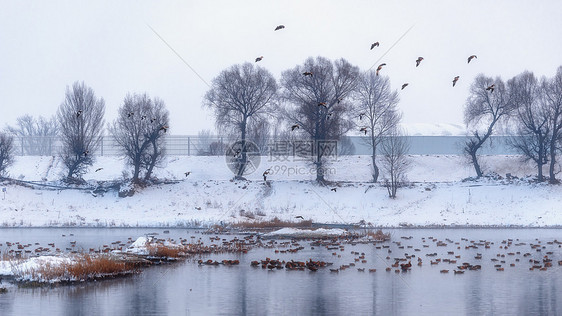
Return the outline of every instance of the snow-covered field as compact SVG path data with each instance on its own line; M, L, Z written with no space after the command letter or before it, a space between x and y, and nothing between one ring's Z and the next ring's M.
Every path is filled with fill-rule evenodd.
M324 188L313 181L315 177L308 163L296 161L271 161L264 156L257 171L247 177L249 181L231 181L233 175L227 167L223 157L167 157L166 164L155 172L160 179L177 180L177 183L156 185L145 188L131 197L119 198L115 190L95 196L88 190L58 190L34 189L16 185L0 184L7 191L0 196L0 226L205 226L214 224L277 218L282 220L299 221L298 216L320 223L356 224L362 221L377 226L481 225L486 226L562 226L562 187L517 180L513 181L484 179L477 182L461 180L474 174L472 169L460 156L411 156L412 167L408 175L411 186L398 190L398 197L394 200L387 197L386 188L370 183L370 156L347 156L330 163L328 179L335 183ZM62 173L60 162L54 157L17 157L16 163L8 169L10 178L56 184ZM519 177L535 174L535 170L515 156L483 156L483 165L486 171L493 171L504 177L507 172ZM99 157L84 178L94 185L98 181L123 179L124 161L114 157ZM272 170L268 178L269 185L263 182L262 174L268 167Z

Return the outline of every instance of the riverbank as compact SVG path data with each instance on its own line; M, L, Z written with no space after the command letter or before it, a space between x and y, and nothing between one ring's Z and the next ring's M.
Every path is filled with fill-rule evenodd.
M364 156L341 157L329 166L335 172L327 178L333 181L326 187L313 182L314 174L298 174L295 170L311 168L304 162L284 162L285 170L295 171L273 172L265 183L261 174L268 168L275 170L278 163L269 161L264 157L256 172L248 176L248 181L234 181L222 157L170 157L155 175L168 182L139 189L132 197L120 198L116 190L92 192L102 182L119 180L124 169L122 160L115 157L100 157L85 178L89 184L79 189L60 189L49 187L25 186L3 182L2 187L7 189L0 203L0 225L4 227L80 226L93 227L203 227L243 222L259 223L276 219L295 222L309 219L312 223L389 227L562 227L562 187L535 183L525 176L534 172L516 156L484 156L483 163L489 171L497 172L497 176L476 181L462 181L473 172L460 156L411 156L412 167L408 175L409 185L399 190L397 199L389 199L385 187L370 182L370 157ZM50 157L18 157L15 165L9 169L11 178L42 184L57 186L62 171L58 159Z

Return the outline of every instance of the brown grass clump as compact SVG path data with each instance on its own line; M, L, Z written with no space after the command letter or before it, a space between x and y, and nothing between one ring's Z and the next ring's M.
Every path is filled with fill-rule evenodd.
M242 228L246 229L251 228L263 229L268 228L273 228L294 227L308 227L306 228L312 227L312 220L302 220L294 222L295 221L287 221L281 220L276 217L274 219L268 220L245 221L232 224L231 226L235 228Z
M386 233L386 234L380 229L374 232L372 231L367 232L367 236L375 240L381 240L379 241L389 240L390 238L390 233Z
M167 246L160 243L152 243L147 245L147 249L150 256L154 257L175 258L186 257L186 248L179 246Z
M136 270L133 266L128 264L120 259L109 256L91 256L88 254L78 255L73 257L71 262L53 265L49 263L31 271L27 271L30 275L32 280L38 280L41 282L50 282L57 281L61 282L68 281L84 281L134 273Z

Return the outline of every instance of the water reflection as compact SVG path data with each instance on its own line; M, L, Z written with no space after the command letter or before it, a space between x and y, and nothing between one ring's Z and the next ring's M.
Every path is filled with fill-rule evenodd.
M558 303L562 299L560 266L556 265L547 271L528 271L528 257L502 272L496 271L490 259L496 257L500 241L511 237L529 243L538 238L544 240L560 239L559 230L485 230L437 230L394 230L394 240L400 240L400 236L414 236L411 240L401 242L423 250L416 253L412 248L400 249L390 242L391 257L399 257L406 253L419 255L424 261L422 268L414 265L411 272L398 274L384 271L394 260L385 260L387 254L371 245L346 246L339 259L324 248L305 245L305 249L295 254L275 254L272 249L255 249L244 255L223 254L206 257L214 260L237 259L242 263L238 266L198 266L193 260L171 265L154 266L132 277L76 285L36 288L10 288L9 293L0 295L0 315L203 315L343 315L459 315L561 315L562 311ZM359 272L355 267L333 274L327 269L315 272L305 271L270 270L250 267L248 262L269 257L284 260L320 260L334 262L334 267L353 262L351 251L365 252L366 272ZM85 248L133 236L140 236L155 229L74 229L72 239ZM61 235L69 231L60 229L24 229L0 230L1 241L40 242L44 244L54 241L63 245L70 240ZM452 272L456 265L430 265L425 253L437 252L444 257L449 249L462 256L459 262L473 262L477 252L483 252L482 269L455 276ZM485 239L495 241L493 249L457 249L452 246L422 248L421 236L459 241L461 237L478 240ZM194 231L172 230L166 237L189 237ZM562 260L561 248L552 248L554 260ZM543 252L533 252L531 258L538 260L543 257ZM438 273L442 268L451 269L449 274ZM506 266L515 260L506 256ZM369 273L367 268L377 268L377 272ZM522 252L530 250L528 245L521 248Z

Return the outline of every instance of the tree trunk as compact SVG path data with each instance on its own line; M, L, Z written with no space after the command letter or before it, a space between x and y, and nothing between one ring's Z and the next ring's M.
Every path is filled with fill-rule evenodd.
M153 154L152 152L150 163L148 167L144 178L145 180L149 180L151 176L153 169L155 166L157 159L158 155L158 151L156 142L155 141L151 141L151 142L153 149Z
M241 159L236 178L241 179L243 179L243 175L246 167L247 162L246 145L246 136L247 120L248 119L244 118L241 128L241 147L242 147L241 151L242 159Z
M376 183L380 174L379 168L378 167L376 163L376 148L374 145L372 148L372 156L373 174L373 182Z
M470 152L471 157L474 168L478 178L482 177L483 174L482 173L481 168L477 159L476 150Z

